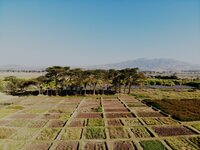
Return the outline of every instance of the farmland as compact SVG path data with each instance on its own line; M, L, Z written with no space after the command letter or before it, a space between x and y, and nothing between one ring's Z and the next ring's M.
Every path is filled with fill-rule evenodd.
M186 124L175 120L168 116L162 114L158 111L151 108L132 96L122 95L117 98L117 96L102 96L104 97L95 96L77 97L79 96L67 97L30 96L24 97L9 97L9 104L5 105L3 100L0 111L1 112L0 127L0 149L8 149L12 150L17 149L42 149L46 150L61 149L79 149L90 150L101 149L105 150L110 149L129 149L133 150L138 149L148 149L153 147L161 150L164 149L179 149L180 147L194 149L198 149L199 145L199 121L193 122L191 121ZM6 97L5 95L1 97Z

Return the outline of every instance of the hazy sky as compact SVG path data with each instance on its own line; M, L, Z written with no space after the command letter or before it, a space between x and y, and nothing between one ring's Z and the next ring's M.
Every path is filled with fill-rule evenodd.
M84 65L103 64L123 61L142 57L149 58L173 58L194 63L200 63L200 0L109 0L0 0L0 65L15 64L37 66L64 65Z

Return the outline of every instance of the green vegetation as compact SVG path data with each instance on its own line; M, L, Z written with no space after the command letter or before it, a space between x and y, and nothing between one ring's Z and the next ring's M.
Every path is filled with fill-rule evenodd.
M6 108L9 109L13 109L20 110L24 109L24 107L19 105L10 105Z
M109 127L108 130L109 130L109 134L111 139L122 138L129 138L129 135L126 129L122 127Z
M150 141L141 141L140 143L143 148L143 150L166 150L166 149L160 141L154 140L156 141L152 140L148 140Z
M200 100L194 99L184 99L180 100L172 99L165 99L161 100L143 100L149 105L151 105L159 109L160 109L169 114L175 119L183 121L193 121L200 120Z
M196 145L196 146L200 148L200 137L192 137L188 139Z
M102 107L98 106L100 107L94 108L91 109L95 112L102 112L102 110L103 112Z
M102 119L88 119L88 126L104 126L104 120Z
M60 129L50 128L44 128L40 133L38 137L37 136L37 140L53 140L56 136L59 130Z
M122 91L122 86L124 86L124 91L125 93L127 88L130 95L132 85L138 85L144 78L144 74L138 71L138 68L127 69L117 70L99 70L101 69L93 70L82 70L78 68L74 69L70 69L70 67L66 67L54 66L55 67L50 67L46 69L46 74L37 78L31 79L21 79L14 76L9 76L4 79L5 85L3 88L4 91L12 95L30 95L28 94L35 95L41 94L48 95L76 95L80 94L85 95L87 94L87 90L89 90L89 93L95 95L97 91L97 88L103 95L105 91L104 89L107 88L107 92L113 93ZM97 111L101 111L101 109L97 109Z
M87 128L86 131L86 138L89 139L105 139L105 129L104 128L94 127L89 127L91 128Z
M200 131L200 123L196 123L196 124L191 125L198 130Z
M81 137L82 129L80 128L65 128L63 133L61 137L61 140L79 140Z
M7 128L1 127L0 130L0 139L5 139L9 137L15 133L16 132L15 129Z
M131 130L137 139L138 138L143 138L152 137L152 136L149 132L145 127L132 127Z
M192 145L186 138L171 138L173 139L169 139L165 140L170 147L174 150L179 150L183 149L188 150L197 150L197 148Z

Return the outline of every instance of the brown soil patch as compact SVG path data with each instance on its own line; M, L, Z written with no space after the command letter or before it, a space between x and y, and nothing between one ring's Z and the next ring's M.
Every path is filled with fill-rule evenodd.
M185 135L192 135L197 134L191 130L187 128L182 126L183 127L153 127L153 130L160 136L170 136Z
M113 146L113 150L135 150L135 148L132 144L131 142L127 141L116 141L118 142L114 142Z
M104 109L106 113L107 112L129 112L129 110L124 108L125 109L119 109L113 108L115 109Z
M63 127L65 123L64 121L58 120L51 120L48 126L49 127Z
M77 150L79 146L79 143L77 142L61 142L60 144L59 142L55 148L57 150Z
M140 117L163 117L165 116L160 113L155 111L156 112L139 112L136 114Z
M68 126L71 127L83 127L84 126L84 122L86 121L82 120L72 120Z
M34 114L16 114L12 116L11 117L11 118L20 119L32 119L36 117L38 115Z
M109 118L131 118L136 117L131 113L106 113L106 117Z
M44 114L42 117L42 119L59 119L61 115L62 114L56 113L53 114L52 112L51 115L49 112L48 114Z
M75 117L80 118L102 118L103 117L101 113L80 113Z
M25 150L48 150L51 144L52 143L37 143L33 144L30 144L26 146L25 145Z
M109 127L110 126L123 126L122 122L118 119L112 119L107 121Z
M47 120L35 120L31 121L28 125L29 128L41 128L45 126L47 122Z
M95 142L93 143L87 143L84 148L84 150L108 150L108 149L105 142Z

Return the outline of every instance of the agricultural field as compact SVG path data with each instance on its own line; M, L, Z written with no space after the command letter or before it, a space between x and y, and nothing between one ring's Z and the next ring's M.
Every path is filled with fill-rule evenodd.
M124 95L118 96L105 96L101 97L97 96L77 97L49 97L45 96L13 97L9 97L9 104L2 100L0 111L0 149L5 150L27 150L31 149L54 150L61 150L70 149L74 150L78 149L83 150L106 150L110 149L117 150L146 150L153 149L160 150L183 149L199 150L199 144L200 135L199 126L199 122L197 121L186 124L171 118L170 116L164 115L159 111L153 109L132 96Z

